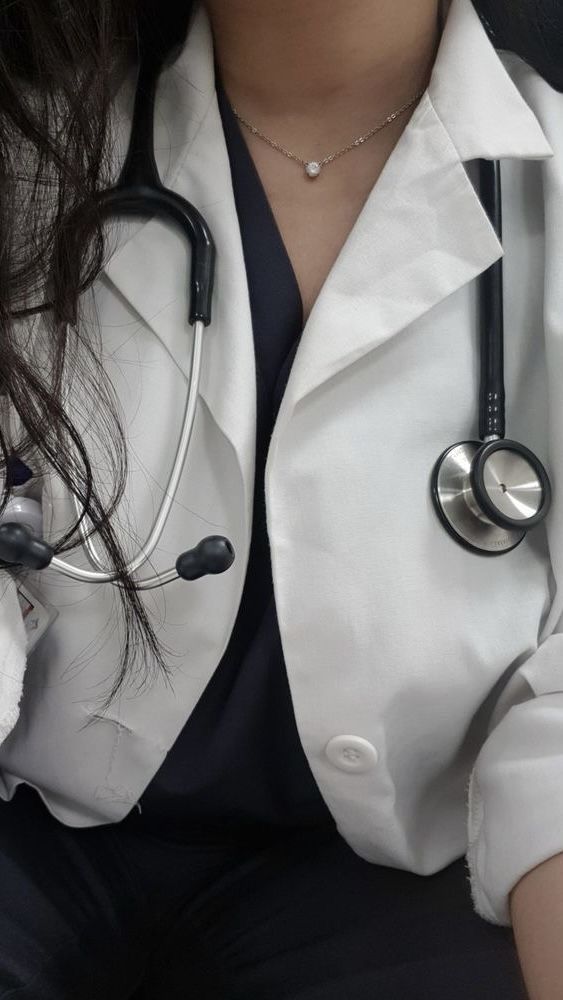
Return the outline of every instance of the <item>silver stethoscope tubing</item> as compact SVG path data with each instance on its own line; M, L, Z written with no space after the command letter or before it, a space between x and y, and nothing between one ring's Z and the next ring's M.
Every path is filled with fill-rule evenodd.
M192 204L162 185L154 154L154 115L157 84L164 60L145 49L141 57L129 148L117 185L98 195L98 208L103 219L113 216L135 216L160 218L179 227L191 247L190 298L189 322L194 332L189 382L180 438L174 462L162 500L147 541L126 567L126 572L132 576L150 559L160 541L172 507L186 461L193 430L200 384L203 331L210 324L215 264L215 245L206 221ZM89 522L73 495L80 539L94 570L81 569L56 556L52 547L42 539L35 537L24 525L11 522L0 525L0 558L7 563L35 570L50 566L70 578L81 582L122 584L114 572L107 571L88 530ZM134 582L138 590L154 589L179 578L194 580L204 575L222 573L234 562L234 547L225 536L214 535L204 538L193 548L179 555L174 568Z
M442 523L452 537L468 550L483 555L499 555L512 550L522 541L528 530L543 521L551 505L551 488L548 475L541 461L525 445L505 438L504 337L503 299L503 263L501 258L480 275L481 373L479 408L479 441L467 440L448 447L439 457L432 471L431 490L435 509ZM482 203L502 243L502 207L500 162L480 160L480 192Z
M162 536L177 492L187 456L194 425L201 371L202 344L204 325L203 320L197 320L194 324L194 334L189 384L180 438L173 466L163 498L148 538L144 546L127 566L127 571L131 576L150 559ZM86 582L109 582L113 580L113 575L105 570L103 561L97 551L91 534L87 534L84 523L86 519L81 517L82 512L77 497L72 496L78 523L78 528L82 542L92 563L98 571L80 570L57 557L52 558L49 566L74 579ZM137 581L137 588L145 590L161 586L178 578L177 568L172 568L162 573Z
M465 440L443 450L431 473L431 495L437 515L452 538L468 550L481 555L499 555L514 549L547 514L552 500L548 474L539 459L524 445L505 438L505 404L503 350L503 275L501 258L480 275L481 375L479 406L479 441ZM163 500L146 543L127 566L127 573L134 574L150 559L163 533L186 461L194 423L201 368L203 329L210 324L216 247L206 222L194 206L162 185L154 155L154 112L157 82L163 64L146 52L141 60L129 150L118 184L99 195L102 216L118 215L159 217L180 226L192 249L189 322L194 331L190 379L180 441ZM0 558L4 563L36 570L50 566L77 581L121 584L119 578L105 569L74 496L80 537L94 570L82 570L55 556L53 548L18 523L0 524ZM223 536L209 536L178 557L175 568L134 582L138 590L157 588L179 577L194 580L204 575L224 572L234 562L234 546ZM480 160L480 197L501 242L502 238L501 182L499 161Z

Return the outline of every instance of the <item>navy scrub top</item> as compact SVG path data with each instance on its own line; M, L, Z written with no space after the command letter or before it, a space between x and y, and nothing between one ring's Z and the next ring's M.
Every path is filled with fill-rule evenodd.
M124 822L164 836L183 839L260 840L289 828L335 825L314 780L298 736L284 661L275 604L265 510L264 475L270 438L302 330L302 301L294 272L262 184L237 121L229 105L217 74L218 101L229 158L246 268L255 345L257 388L257 432L253 524L249 563L237 619L225 654L178 738L140 800L141 812L135 807Z

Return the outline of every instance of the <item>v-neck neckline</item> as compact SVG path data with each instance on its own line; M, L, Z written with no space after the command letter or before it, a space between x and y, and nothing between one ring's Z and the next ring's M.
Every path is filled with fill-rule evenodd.
M230 160L232 173L236 172L239 179L243 174L246 182L246 193L250 182L252 196L244 206L245 214L250 208L253 213L253 221L262 225L254 231L264 236L264 240L273 241L279 261L283 261L283 265L287 278L286 287L291 287L291 294L299 304L301 317L300 324L300 333L303 328L303 306L301 294L293 266L276 219L260 176L249 150L240 125L233 112L223 87L217 65L215 69L217 98ZM237 198L237 187L234 176L235 198ZM241 207L239 202L236 209Z

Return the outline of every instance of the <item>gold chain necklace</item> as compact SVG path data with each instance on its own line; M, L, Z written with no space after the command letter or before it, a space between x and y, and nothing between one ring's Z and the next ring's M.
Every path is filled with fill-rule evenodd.
M250 132L263 140L276 150L303 166L308 177L312 179L318 177L323 166L332 162L341 156L366 142L379 131L394 120L402 113L410 107L426 92L422 89L414 98L368 132L360 136L341 149L325 157L321 160L305 160L285 148L264 134L255 126L242 117L235 108L231 106L234 115Z

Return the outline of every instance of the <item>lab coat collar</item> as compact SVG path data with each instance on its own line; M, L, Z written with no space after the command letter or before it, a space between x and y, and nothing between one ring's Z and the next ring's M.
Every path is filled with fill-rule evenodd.
M477 158L492 159L512 158L541 159L554 154L536 117L509 76L476 11L471 0L452 0L428 89L428 97L461 162Z
M543 159L554 155L539 122L506 71L470 0L452 0L429 84L369 196L316 301L301 338L276 425L281 427L301 399L339 372L385 342L487 268L504 253L463 163L477 157ZM241 457L253 436L255 396L249 372L253 370L253 337L243 256L228 159L215 92L213 42L207 13L201 4L195 10L186 44L179 59L163 76L159 91L155 152L165 184L190 199L207 218L218 247L213 324L206 333L201 393L218 423ZM166 345L186 374L189 364L172 348L187 317L185 263L181 241L156 222L128 227L105 273ZM132 92L131 82L120 97L121 119L127 123Z

